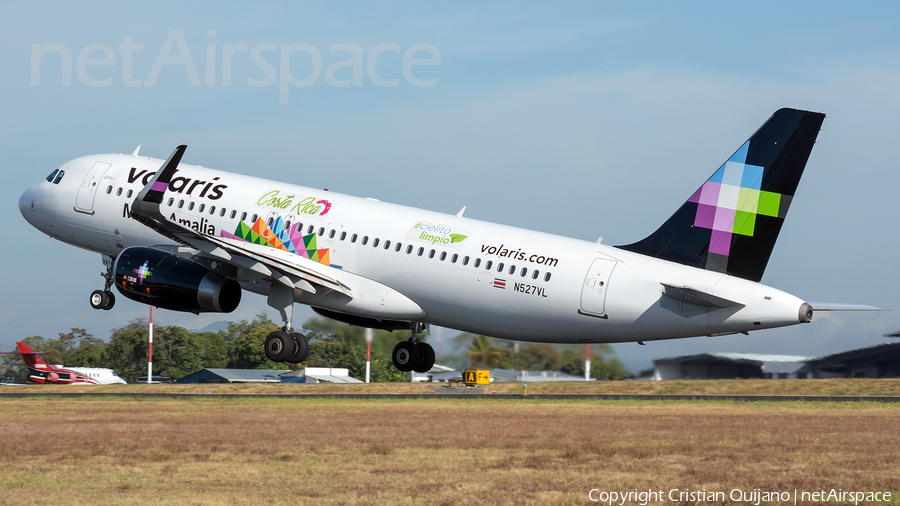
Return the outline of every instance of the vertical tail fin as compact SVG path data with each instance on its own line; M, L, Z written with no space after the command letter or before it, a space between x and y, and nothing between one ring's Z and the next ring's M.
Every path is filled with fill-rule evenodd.
M644 240L618 248L695 267L725 273L758 282L762 277L824 118L825 114L789 109L780 109L763 125L657 230Z
M37 369L48 370L53 368L43 361L39 355L40 352L34 352L25 342L16 342L19 354L21 355L25 362L27 367L31 369Z

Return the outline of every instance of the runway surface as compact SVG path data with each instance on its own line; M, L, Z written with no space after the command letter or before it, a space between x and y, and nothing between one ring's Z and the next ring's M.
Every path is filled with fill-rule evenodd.
M639 395L617 394L536 394L530 395L506 394L459 394L453 393L429 394L256 394L188 393L138 393L42 392L0 392L0 399L14 399L38 397L69 398L89 398L94 399L111 398L160 399L242 399L247 398L262 399L266 398L279 399L342 399L379 400L400 399L404 400L423 399L514 400L528 401L533 400L593 400L616 401L630 400L637 401L724 401L747 402L869 402L896 403L900 402L900 397L892 396L844 396L736 395Z

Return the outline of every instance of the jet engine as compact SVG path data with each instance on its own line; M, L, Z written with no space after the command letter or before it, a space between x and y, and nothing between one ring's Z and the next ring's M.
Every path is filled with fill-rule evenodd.
M121 251L114 264L115 286L122 295L138 302L172 310L196 313L205 312L221 312L230 313L239 305L241 298L241 287L237 281L219 276L202 266L174 255L147 247L131 247Z

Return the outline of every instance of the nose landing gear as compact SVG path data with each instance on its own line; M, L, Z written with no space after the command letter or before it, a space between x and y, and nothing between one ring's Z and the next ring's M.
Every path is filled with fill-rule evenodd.
M105 281L103 290L96 290L91 293L90 300L91 306L95 309L99 309L108 310L112 309L115 303L115 297L111 290L114 280L114 276L112 271L113 259L107 255L103 255L103 264L107 267L106 272L102 272L101 275Z
M434 366L435 358L435 353L433 348L429 344L418 341L418 334L421 328L421 324L418 321L411 324L412 335L409 340L398 343L395 347L392 353L392 360L394 367L403 372L414 371L420 373L426 373Z

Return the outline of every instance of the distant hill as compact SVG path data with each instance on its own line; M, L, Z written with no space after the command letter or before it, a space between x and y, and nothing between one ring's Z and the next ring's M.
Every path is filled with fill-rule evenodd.
M230 322L228 321L220 320L212 323L198 330L194 330L190 331L199 333L206 332L211 332L215 333L219 331L227 331Z

